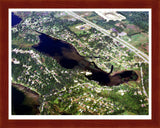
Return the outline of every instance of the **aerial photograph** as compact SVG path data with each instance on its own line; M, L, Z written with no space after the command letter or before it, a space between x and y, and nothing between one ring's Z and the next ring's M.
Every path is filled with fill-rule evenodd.
M35 10L22 10L19 9L10 11L10 47L10 59L9 63L10 67L10 98L10 115L149 115L150 98L150 73L151 75L150 68L150 48L151 44L150 39L149 23L150 11L146 10L97 9L93 10L86 9L78 10L75 9L71 10L68 9L64 10Z

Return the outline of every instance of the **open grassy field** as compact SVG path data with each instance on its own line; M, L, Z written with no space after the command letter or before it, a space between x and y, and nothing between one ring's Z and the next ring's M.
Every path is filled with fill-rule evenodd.
M88 33L90 31L86 31L90 29L90 27L86 26L83 24L77 24L69 27L71 31L78 35L84 35ZM81 30L81 28L82 28L82 29Z
M142 33L138 34L131 36L131 41L128 43L130 43L137 48L147 54L148 54L148 46L149 48L148 44L149 40L148 38L148 34L146 33Z

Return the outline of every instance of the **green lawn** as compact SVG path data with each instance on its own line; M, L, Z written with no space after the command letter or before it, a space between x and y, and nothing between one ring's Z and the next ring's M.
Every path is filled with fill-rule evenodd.
M144 33L140 33L142 34L139 34L131 36L131 40L130 43L137 48L147 54L148 54L148 51L147 50L149 46L148 45L149 40L148 35L149 34Z

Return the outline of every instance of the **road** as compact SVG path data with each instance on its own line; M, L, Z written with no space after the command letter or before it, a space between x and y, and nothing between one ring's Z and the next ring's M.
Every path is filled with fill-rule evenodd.
M82 17L71 11L67 11L65 12L74 17L75 17L75 18L80 20L88 24L92 27L96 29L106 35L113 39L115 41L119 42L120 43L132 51L138 56L144 60L144 62L149 63L149 59L148 55L144 54L144 53L133 46L127 42L123 40L118 37L112 37L109 32L105 29L104 29L93 23Z

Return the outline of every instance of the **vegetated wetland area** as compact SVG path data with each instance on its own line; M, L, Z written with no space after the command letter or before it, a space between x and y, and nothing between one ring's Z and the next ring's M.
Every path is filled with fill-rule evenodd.
M149 42L149 11L128 11L124 12L116 11L113 12L108 10L99 13L92 11L73 11L72 13L65 11L13 11L14 15L22 19L21 22L15 23L11 28L12 42L11 51L12 101L12 115L91 115L149 115ZM137 73L138 79L134 81L123 82L122 84L110 86L102 85L95 80L90 80L87 76L94 73L88 70L83 70L79 68L68 69L64 67L53 58L42 53L31 47L40 43L39 32L44 33L54 38L65 41L73 46L81 56L84 56L87 62L94 62L91 68L95 66L108 73L111 71L111 65L114 67L111 75L125 71L133 71ZM137 49L143 53L137 55L131 47L123 46L123 41L133 46L137 51ZM110 34L115 33L115 38ZM121 17L121 20L117 20L117 17ZM16 20L13 16L11 20ZM148 56L148 60L146 60L146 56ZM103 29L106 29L106 34ZM81 17L76 18L77 15ZM106 16L109 20L105 19Z

